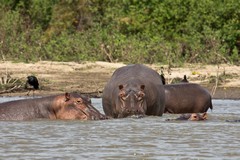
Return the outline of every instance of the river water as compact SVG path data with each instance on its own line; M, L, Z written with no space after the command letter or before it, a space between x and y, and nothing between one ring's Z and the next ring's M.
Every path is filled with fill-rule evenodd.
M240 119L240 100L213 100L214 110L208 112L209 119L206 121L200 121L196 122L190 121L165 121L169 118L176 118L180 115L175 115L165 114L161 117L156 117L152 116L139 119L129 118L98 121L46 120L20 121L0 121L0 159L42 159L65 159L69 160L74 159L88 159L95 160L102 159L106 160L115 159L125 159L129 160L134 159L140 160L145 159L221 159L240 159L240 122L227 122L226 120ZM92 99L93 105L102 112L101 99ZM21 97L0 97L0 102L18 99Z

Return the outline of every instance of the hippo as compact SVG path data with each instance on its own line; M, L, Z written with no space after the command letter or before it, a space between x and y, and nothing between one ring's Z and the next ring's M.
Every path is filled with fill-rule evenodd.
M76 93L67 93L39 98L25 99L7 102L1 103L0 106L0 120L22 120L43 119L41 118L50 119L69 119L90 120L94 120L107 119L105 115L101 114L98 110L91 105L90 100L80 94Z
M235 119L237 120L226 120L226 122L240 122L240 119Z
M212 103L212 99L210 93L205 89L199 85L198 84L190 83L180 83L178 84L174 84L164 85L165 95L165 108L164 113L170 113L174 114L185 113L200 113L207 112L208 108L212 109L213 108Z
M165 121L178 120L185 120L194 121L198 121L207 120L207 114L205 111L203 114L195 113L187 114L183 114L179 117L175 119L168 119Z
M165 103L165 97L164 90L162 82L161 77L156 71L144 65L140 64L132 64L116 69L112 76L105 86L103 91L102 98L102 102L104 113L108 116L113 118L117 118L134 117L139 118L148 115L162 116L164 111Z

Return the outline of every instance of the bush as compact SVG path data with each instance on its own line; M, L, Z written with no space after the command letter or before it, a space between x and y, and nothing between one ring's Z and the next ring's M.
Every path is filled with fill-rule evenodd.
M40 1L36 0L27 1L23 0L0 1L0 48L1 58L9 60L32 61L44 60L67 61L79 61L88 60L93 61L100 60L114 62L122 61L128 63L162 63L174 65L180 65L186 62L195 63L195 62L210 63L239 63L240 45L240 28L239 24L240 12L240 3L236 0L223 1L221 0L207 0L203 1L189 0L169 0L157 1L153 0L149 1L103 0L68 0L64 1L60 0L55 0L51 1L45 0Z

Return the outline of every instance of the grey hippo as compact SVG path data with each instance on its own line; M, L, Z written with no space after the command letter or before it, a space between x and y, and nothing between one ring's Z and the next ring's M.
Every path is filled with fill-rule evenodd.
M50 119L69 119L90 120L94 120L107 119L105 115L101 114L97 109L92 106L90 100L78 93L67 93L39 98L25 99L7 102L1 103L0 106L0 120L22 120L43 119L41 118Z
M122 118L132 116L141 117L147 115L163 116L162 115L164 111L165 97L164 90L161 77L156 71L144 65L140 64L133 64L129 65L116 69L115 71L103 90L102 101L103 108L106 115L107 116L115 118Z
M191 83L181 83L177 84L174 84L164 85L165 95L165 108L164 113L171 113L175 114L184 113L200 113L207 112L208 108L213 109L212 102L212 98L210 94L206 89L201 86L197 84Z

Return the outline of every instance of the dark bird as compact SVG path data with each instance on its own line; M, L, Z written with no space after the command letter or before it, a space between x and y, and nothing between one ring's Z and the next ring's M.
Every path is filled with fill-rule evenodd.
M164 86L166 83L166 81L163 73L159 76L161 76L161 79Z
M161 75L162 84L165 85L166 83L166 82L163 71L164 69L165 68L161 67L161 72L160 77Z
M189 81L188 82L187 78L185 74L184 77L181 81L182 82L188 83Z
M30 91L33 90L33 95L34 93L34 91L39 89L39 84L38 79L34 76L29 76L28 75L27 80L25 87L27 89L29 89L29 92L26 94L29 95ZM29 84L32 88L28 88Z

